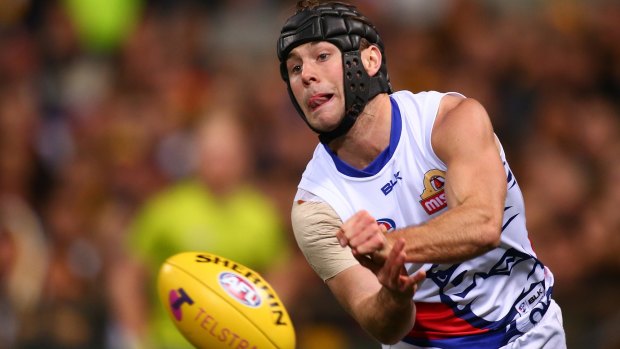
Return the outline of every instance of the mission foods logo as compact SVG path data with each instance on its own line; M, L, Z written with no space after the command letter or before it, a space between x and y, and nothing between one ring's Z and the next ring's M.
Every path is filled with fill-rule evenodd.
M224 272L219 275L219 285L225 290L227 294L240 303L253 308L260 306L261 300L259 293L252 283L243 277L237 274L229 272Z
M420 196L421 198L420 203L426 212L431 215L447 207L447 201L445 197L444 187L445 185L445 172L437 169L434 169L426 172L424 179L424 191Z

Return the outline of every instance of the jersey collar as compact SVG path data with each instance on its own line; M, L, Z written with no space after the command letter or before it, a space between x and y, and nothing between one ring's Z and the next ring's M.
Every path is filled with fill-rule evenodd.
M402 122L400 110L395 100L390 95L390 100L392 108L391 119L390 142L387 148L382 151L367 167L361 170L351 166L339 158L327 145L323 144L324 148L331 157L338 171L343 174L352 177L362 178L374 176L383 168L392 157L400 139L402 128Z

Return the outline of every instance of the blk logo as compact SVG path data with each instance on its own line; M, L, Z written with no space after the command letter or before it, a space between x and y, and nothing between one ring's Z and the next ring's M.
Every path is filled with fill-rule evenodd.
M181 321L182 319L182 312L181 308L183 304L188 303L186 304L192 305L194 302L185 291L182 287L177 290L171 290L169 294L169 302L171 310L176 320Z
M400 171L399 171L394 174L393 175L394 179L392 179L381 188L381 190L386 197L394 188L400 179L401 180L403 179L400 175Z

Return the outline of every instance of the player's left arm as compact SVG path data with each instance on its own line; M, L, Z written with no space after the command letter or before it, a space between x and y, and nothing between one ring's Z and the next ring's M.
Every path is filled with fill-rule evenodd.
M501 228L506 190L506 178L491 122L486 111L475 99L446 95L442 100L432 132L432 145L437 155L447 166L446 179L444 188L448 206L445 212L421 225L406 227L395 231L385 236L366 226L358 227L367 213L361 211L344 224L342 232L337 235L342 245L349 245L356 253L372 255L380 260L386 258L394 241L401 238L405 240L406 261L420 263L453 263L463 261L482 254L498 246L500 241Z
M448 211L422 225L405 230L399 233L407 237L407 259L416 262L458 262L483 254L499 245L507 186L505 172L502 162L498 145L489 116L483 106L476 100L457 96L445 95L442 100L432 132L432 146L436 154L447 165L444 192L448 203Z

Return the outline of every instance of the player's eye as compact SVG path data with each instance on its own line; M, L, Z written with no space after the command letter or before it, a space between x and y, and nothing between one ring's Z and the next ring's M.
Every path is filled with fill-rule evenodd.
M290 66L289 71L290 74L296 74L300 73L302 68L301 65L297 64L295 64Z
M318 60L320 61L324 61L328 59L330 55L329 53L320 53L318 56Z

